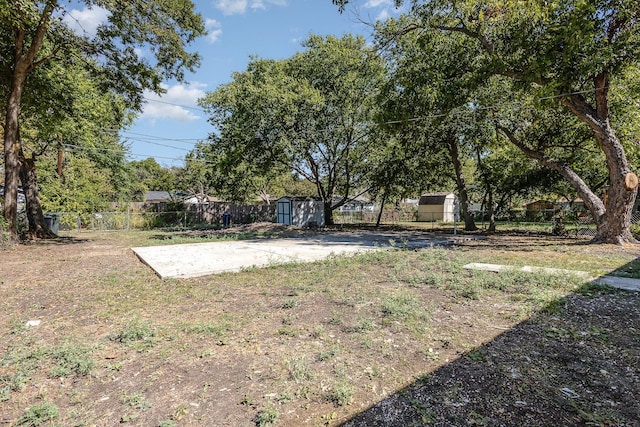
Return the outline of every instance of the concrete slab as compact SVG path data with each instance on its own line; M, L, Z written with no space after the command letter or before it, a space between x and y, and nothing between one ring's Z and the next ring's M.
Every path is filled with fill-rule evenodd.
M404 247L413 249L423 247L448 245L464 237L438 237L423 233L399 232L358 232L356 233L344 233L324 234L312 237L281 239L261 239L241 241L222 241L206 243L137 247L132 249L140 259L148 265L162 278L189 278L224 272L233 272L252 267L261 267L290 262L305 262L321 260L333 255L344 256L383 248Z
M626 278L607 275L595 278L589 275L589 273L582 271L568 270L527 266L519 268L504 265L476 263L471 263L463 266L463 268L477 270L497 272L510 271L517 271L552 274L571 274L599 284L612 287L618 289L635 292L640 292L640 279Z
M564 274L573 275L587 279L592 279L589 273L584 271L570 270L551 268L528 266L524 266L519 268L510 266L494 264L474 263L463 265L463 268L475 270L479 270L496 272L509 271L517 271L547 274Z
M619 289L629 291L636 292L640 292L640 280L638 279L620 277L612 276L603 276L595 280L597 283Z

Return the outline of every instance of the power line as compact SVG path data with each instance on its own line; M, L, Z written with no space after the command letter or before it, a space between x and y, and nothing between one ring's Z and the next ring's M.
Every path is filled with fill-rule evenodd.
M123 133L125 133L137 136L141 136L155 139L162 140L182 142L194 142L192 141L198 142L203 141L208 139L208 137L202 138L170 138L164 137L145 134L133 132L131 131L123 131Z
M170 148L181 151L190 152L193 150L191 149L184 148L182 147L178 147L166 144L159 143L148 140L142 139L129 139L130 141L143 143Z
M208 138L208 136L203 138L172 138L160 136L146 134L125 130L116 129L110 128L103 128L102 131L110 132L115 135L121 133L126 134L130 134L136 136L141 136L147 138L156 140L160 140L180 142L197 142L206 141ZM124 138L129 138L125 135L119 135Z
M154 102L168 105L180 107L185 109L189 109L206 113L207 111L204 109L199 107L195 107L183 105L166 101L165 101L143 97L143 99L149 102Z
M142 157L147 158L152 157L160 159L164 159L182 161L186 162L187 158L176 157L172 157L160 156L153 154L131 153L125 151L112 148L102 148L83 146L71 144L63 144L64 147L69 148L74 152L91 151L114 152L112 153L124 154L125 156ZM199 162L207 164L214 164L214 162L199 158L198 157L189 159L191 161Z
M461 111L458 109L450 112L431 115L421 116L405 119L393 120L384 122L381 124L396 124L412 122L446 117L453 113L458 114L466 113L468 114L474 112L467 110ZM580 91L571 92L543 97L538 98L534 98L534 100L539 102L544 101L563 98L575 95L582 95L590 93L594 93L602 90L616 88L626 88L626 85L621 85L617 86L609 86L605 88L600 88L588 89ZM476 108L475 111L493 110L501 107L510 106L522 105L525 101L513 101Z

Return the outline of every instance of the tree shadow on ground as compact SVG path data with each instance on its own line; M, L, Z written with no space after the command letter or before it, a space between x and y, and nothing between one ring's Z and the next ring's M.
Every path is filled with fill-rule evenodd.
M591 425L640 426L640 294L615 290L587 283L578 292L555 302L526 321L507 331L485 345L460 355L458 359L431 373L346 421L342 426L419 426L423 425L446 426L556 426Z
M78 244L86 243L91 241L93 239L89 238L68 237L60 236L50 238L34 239L25 239L20 241L20 245L25 246L62 246Z

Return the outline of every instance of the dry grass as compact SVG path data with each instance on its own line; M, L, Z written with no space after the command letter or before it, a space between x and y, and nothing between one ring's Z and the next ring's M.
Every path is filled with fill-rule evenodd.
M1 253L0 278L0 422L10 425L41 406L57 416L42 424L111 426L120 423L150 426L336 425L392 395L456 364L462 355L479 364L492 362L485 349L503 333L528 322L555 322L556 332L542 328L543 336L570 349L577 343L572 334L581 335L569 318L564 319L566 297L592 299L618 298L632 307L638 296L618 292L611 294L585 287L579 280L559 276L505 275L465 271L461 266L470 261L561 267L598 272L636 268L637 248L597 247L554 239L501 236L451 249L381 251L346 259L336 258L313 264L296 264L186 280L159 280L127 248L161 240L182 241L207 237L163 232L82 234L73 239L26 245ZM638 412L638 401L620 393L593 397L588 407L579 405L560 421L602 416L595 403L617 401ZM637 322L625 325L627 335L632 334L626 356L617 363L637 377L628 386L637 386L639 333ZM594 325L587 331L598 351L605 351L619 333L615 324ZM415 421L447 419L447 407L417 401L411 406ZM630 420L628 413L612 407L606 420ZM249 230L252 235L272 236L278 230ZM27 320L41 320L39 327L24 327ZM480 413L478 423L489 415Z

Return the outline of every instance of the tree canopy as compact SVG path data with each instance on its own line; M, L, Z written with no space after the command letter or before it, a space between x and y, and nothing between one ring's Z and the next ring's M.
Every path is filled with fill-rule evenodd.
M203 18L195 12L193 3L189 0L153 1L134 0L125 2L108 0L80 1L75 4L54 0L39 1L33 0L0 0L0 86L3 90L5 104L4 125L5 187L4 216L8 222L8 230L13 241L17 240L17 190L21 165L20 154L22 148L20 134L21 123L25 118L21 111L25 101L23 97L30 88L35 97L41 88L32 76L42 68L56 64L73 69L82 68L102 92L118 94L129 109L140 109L144 89L162 93L161 82L165 79L183 79L185 70L191 70L199 64L199 54L187 52L187 46L204 32ZM73 32L66 19L74 5L105 9L107 20L97 27L95 34ZM29 119L39 122L47 121L42 111L30 110ZM58 94L63 100L65 96L75 96L73 92L63 91ZM62 105L52 110L54 114Z
M497 129L526 155L559 174L572 185L588 207L598 229L595 241L614 243L635 242L630 232L631 213L637 191L637 178L627 154L632 142L621 138L627 135L612 101L623 95L629 104L637 100L639 92L627 77L636 74L640 64L640 3L633 0L610 1L606 0L547 2L448 0L415 1L396 1L396 6L407 2L410 6L411 23L390 35L400 38L418 29L421 34L439 34L449 37L462 36L464 43L478 50L474 65L475 82L497 77L504 78L506 92L518 96L538 113L539 119L546 114L562 114L568 127L577 126L590 134L589 141L582 139L583 147L594 146L604 156L608 179L606 197L590 186L578 163L566 163L567 152L575 150L567 140L550 144L545 141L530 141L523 138L523 132L535 132L528 122L510 113L495 116ZM477 104L478 108L492 108L498 104L495 99L486 104ZM350 2L346 0L332 0L343 9ZM422 46L429 52L430 43ZM511 102L521 99L512 97Z
M210 122L220 131L210 138L217 154L219 168L228 165L241 165L248 173L268 176L269 171L292 171L311 182L324 202L326 223L332 224L332 210L344 203L354 192L360 189L367 171L366 160L369 147L377 142L373 119L377 108L375 99L385 72L381 58L367 48L362 38L346 35L342 38L311 36L304 44L305 50L285 60L278 61L254 58L244 72L234 73L232 83L221 86L201 100L201 105L210 113ZM340 196L336 202L333 196Z

